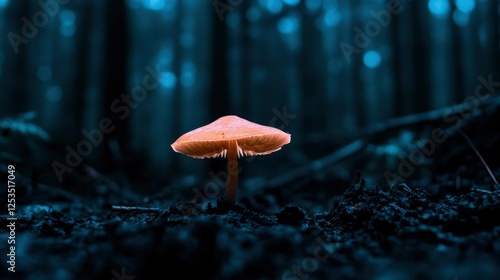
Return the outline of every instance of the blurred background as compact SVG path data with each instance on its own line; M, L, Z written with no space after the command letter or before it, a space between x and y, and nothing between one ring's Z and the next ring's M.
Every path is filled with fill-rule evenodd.
M221 159L197 160L174 152L169 146L183 133L209 123L224 115L234 114L254 122L279 128L292 134L292 142L280 151L264 157L242 160L242 180L259 176L270 178L329 154L359 137L361 131L392 118L451 106L474 94L480 77L500 81L499 22L500 0L360 0L356 1L322 0L55 0L28 1L0 0L0 99L1 159L36 168L39 181L70 185L83 165L87 174L119 172L148 192L179 181L193 186L210 179L208 172L224 169L225 161ZM79 152L82 164L74 157L75 167L70 166L67 157L71 150ZM31 140L14 138L15 131L34 136Z

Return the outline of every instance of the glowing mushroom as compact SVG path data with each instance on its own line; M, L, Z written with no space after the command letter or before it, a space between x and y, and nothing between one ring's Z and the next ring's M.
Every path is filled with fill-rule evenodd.
M233 115L229 115L220 118L209 124L186 133L178 138L171 146L175 151L194 158L204 158L227 157L228 161L227 169L228 173L228 179L225 194L231 203L235 203L238 180L238 158L244 156L265 155L280 150L280 148L291 141L291 135L276 128L257 124Z

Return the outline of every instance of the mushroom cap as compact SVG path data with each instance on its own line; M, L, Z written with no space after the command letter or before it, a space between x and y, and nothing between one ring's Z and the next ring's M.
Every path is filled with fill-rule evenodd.
M276 151L280 150L283 145L288 144L291 140L291 135L276 128L257 124L233 115L229 115L220 118L209 124L186 133L179 137L171 146L174 151L196 158L226 157L228 148L233 140L236 144L238 157L269 154Z

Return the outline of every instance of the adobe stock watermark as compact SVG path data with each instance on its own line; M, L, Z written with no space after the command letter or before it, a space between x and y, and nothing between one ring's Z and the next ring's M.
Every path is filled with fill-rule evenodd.
M220 20L220 21L224 21L225 17L224 16L225 13L233 11L234 9L240 5L243 1L244 0L215 0L211 3L214 8Z
M396 183L402 183L415 172L415 168L423 164L426 158L432 156L435 151L436 145L445 142L448 138L445 129L439 127L432 130L430 137L422 140L417 143L418 148L412 151L406 158L398 157L399 162L398 167L397 174L387 171L384 173L384 177L388 185L390 186ZM454 106L445 112L442 117L446 124L453 124L452 128L456 130L460 128L462 124L462 121L472 116L472 112L477 109L479 105L479 101L490 97L491 93L495 92L495 88L500 87L500 82L493 81L492 74L489 74L487 80L481 75L476 78L479 82L475 89L474 94L467 96L462 104L454 104Z
M191 190L195 193L192 201L195 205L197 210L201 204L206 202L219 196L220 192L226 188L226 183L229 177L229 174L235 172L239 175L242 171L241 166L236 170L231 170L231 166L238 166L228 163L228 170L222 170L217 173L210 171L208 175L213 180L207 183L206 183L202 191L195 187ZM283 106L281 111L276 108L272 108L273 116L269 122L269 126L271 126L282 130L291 123L291 120L295 119L298 115L288 113L287 106ZM198 213L195 211L187 209L186 205L186 209L182 209L182 215L187 216ZM251 156L246 158L246 162L252 162L256 156Z
M357 26L353 28L355 35L353 39L353 45L346 42L341 42L339 46L347 62L350 64L352 60L351 57L354 53L357 54L361 53L362 49L368 47L371 43L373 38L377 37L381 32L383 28L387 27L390 23L392 19L392 15L397 15L401 13L404 9L401 5L400 0L388 0L386 8L379 11L371 10L370 14L374 19L366 23L363 30Z
M55 160L50 164L59 182L63 182L63 175L71 172L82 163L84 157L88 156L93 152L93 148L99 146L102 142L105 134L112 133L116 127L110 118L102 118L99 122L98 127L90 130L83 129L81 132L84 138L76 144L75 149L68 144L65 148L66 152L65 161L65 165ZM130 114L131 110L137 108L140 102L142 102L148 97L149 93L157 88L159 84L159 73L149 66L145 68L147 73L142 80L142 84L134 87L129 94L123 94L112 102L110 106L110 110L117 115L120 120L126 119Z
M136 276L128 275L126 274L125 267L122 267L121 271L121 275L116 269L113 268L111 271L111 274L114 276L110 279L113 280L134 280Z
M319 266L319 262L326 261L333 252L334 251L327 247L332 244L332 240L330 237L326 237L326 243L321 237L317 237L316 240L318 244L315 248L312 256L304 258L299 264L295 264L291 266L291 268L283 273L281 279L284 280L299 280L310 279L309 274L313 273L317 270Z
M31 20L25 17L22 17L21 20L23 23L19 34L12 32L8 32L7 36L11 45L16 55L19 51L19 46L22 44L26 44L38 34L40 28L44 27L49 23L49 18L53 18L59 13L60 9L60 5L65 5L71 0L39 0L37 3L40 9L32 15Z

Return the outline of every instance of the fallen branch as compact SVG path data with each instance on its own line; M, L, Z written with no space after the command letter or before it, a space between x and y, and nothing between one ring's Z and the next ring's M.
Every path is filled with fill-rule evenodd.
M112 207L111 205L111 210L117 212L135 212L152 213L156 213L160 211L162 209L160 208L151 208L145 207L125 206L119 206L113 205Z
M491 191L482 189L472 188L470 189L473 191L489 194L493 194L500 195L500 191Z
M279 188L283 186L288 185L301 178L306 177L311 174L325 169L358 152L365 148L368 142L373 142L374 135L381 139L381 134L385 134L399 129L408 127L419 124L424 124L441 120L445 122L443 116L449 116L459 115L464 112L456 109L457 106L465 106L465 103L460 105L456 105L432 111L395 118L373 126L365 130L358 134L359 139L337 150L331 154L319 159L310 162L303 166L270 180L257 185L253 189L258 192L264 189L269 190ZM496 96L486 99L480 100L477 108L481 108L491 104L500 103L500 97ZM321 134L318 134L305 140L316 142L313 137L319 137L323 140L330 141L329 135ZM335 135L340 134L336 131ZM491 170L488 170L492 176ZM498 184L495 178L495 183Z
M313 172L319 171L334 164L339 162L344 159L360 151L365 147L367 143L363 140L357 140L344 147L327 156L313 161L303 166L277 177L265 182L264 182L254 188L258 190L262 188L259 187L263 187L267 190L275 188L279 188L292 182L297 180L302 177L305 177Z
M360 129L356 131L338 131L340 130L315 133L305 137L304 142L310 143L331 142L339 139L339 135L349 135L349 138L362 138L381 133L382 132L392 132L392 131L417 125L420 125L441 120L445 123L444 116L451 118L455 116L459 116L465 112L455 108L466 108L467 103L462 103L440 109L409 115L407 115L390 119L381 123L376 124L364 129ZM479 100L476 110L487 106L491 104L500 104L500 97L496 95L491 95L494 97Z

